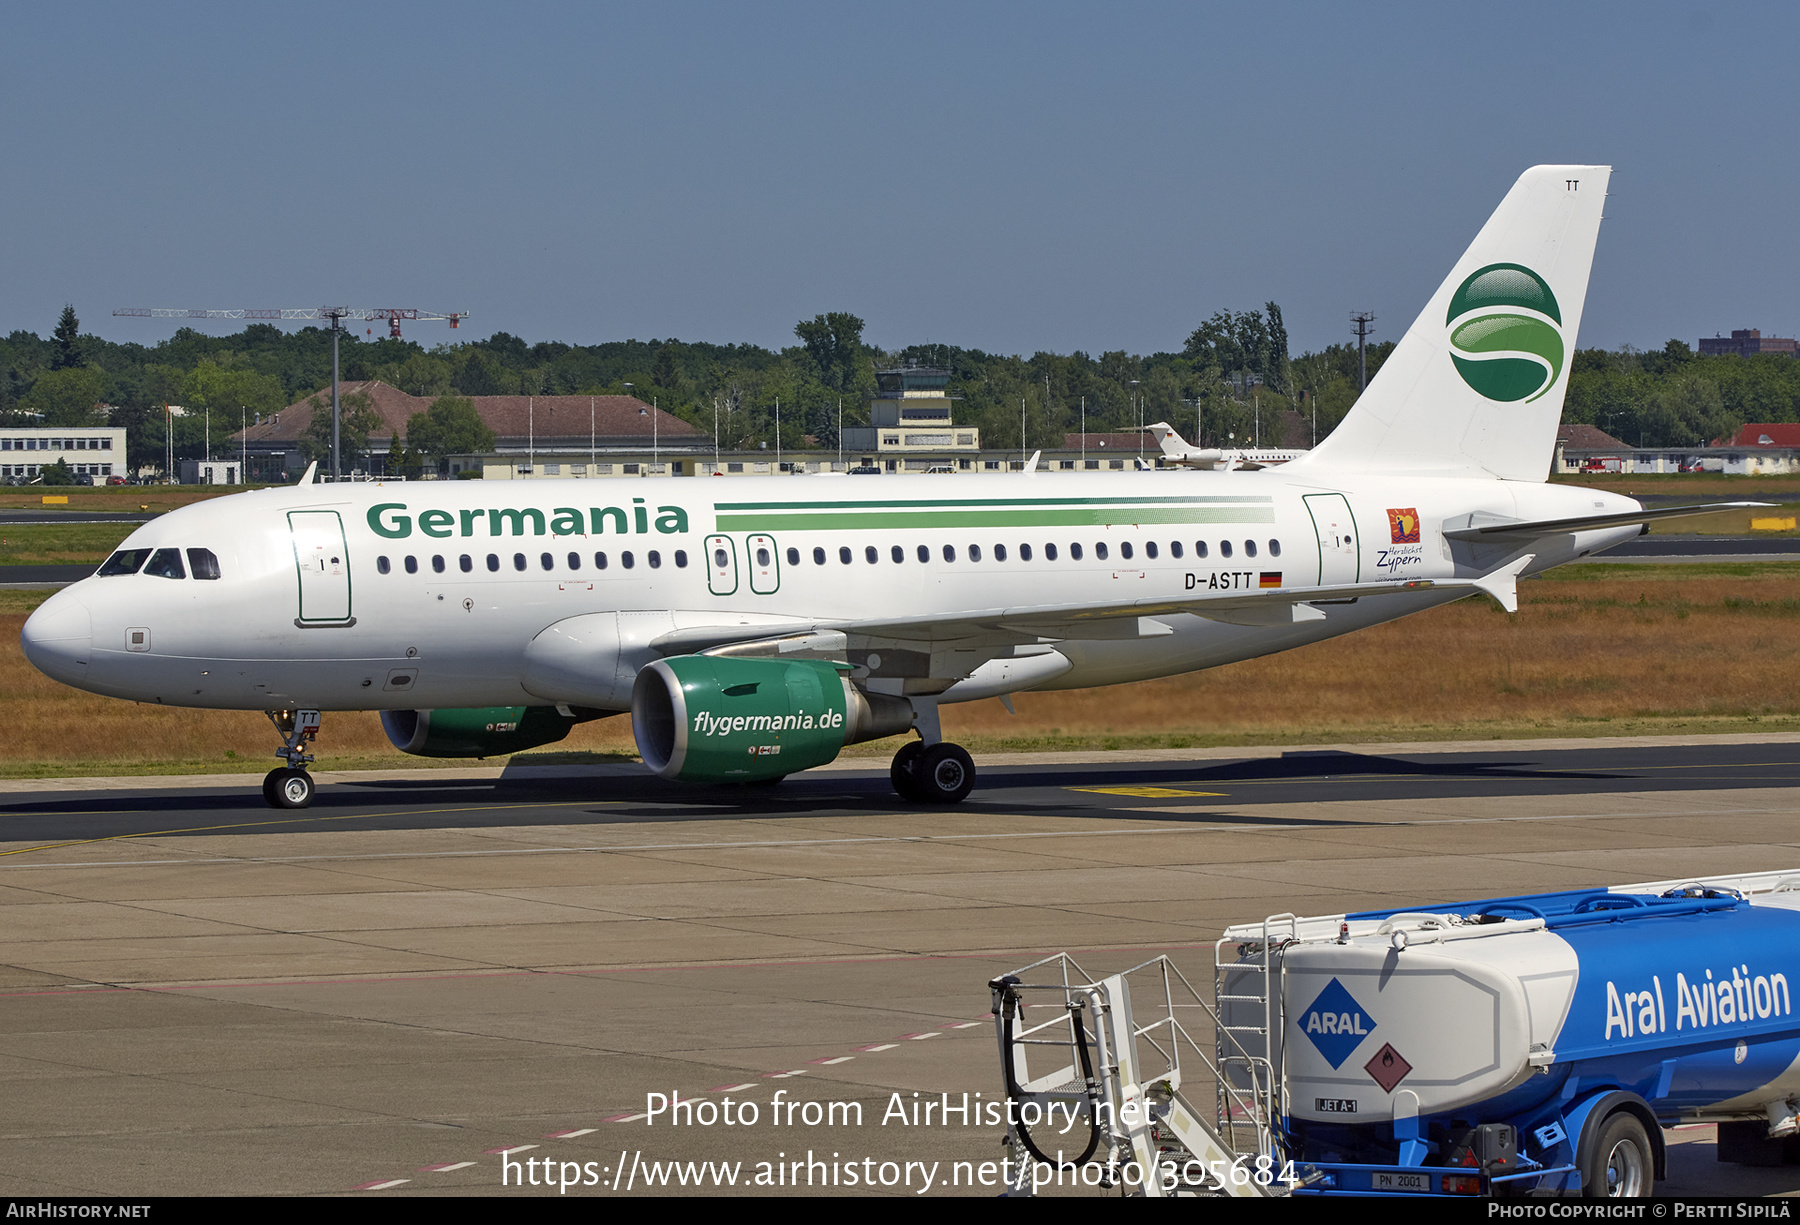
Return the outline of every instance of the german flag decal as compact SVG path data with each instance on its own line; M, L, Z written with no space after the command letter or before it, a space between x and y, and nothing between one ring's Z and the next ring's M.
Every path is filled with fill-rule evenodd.
M1282 572L1261 572L1259 587L1263 589L1278 588L1282 587Z

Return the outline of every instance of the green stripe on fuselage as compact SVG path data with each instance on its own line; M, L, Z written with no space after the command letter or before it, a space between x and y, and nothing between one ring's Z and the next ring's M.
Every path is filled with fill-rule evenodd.
M783 531L894 530L904 529L933 530L954 528L1084 526L1189 523L1193 524L1274 523L1273 506L1116 506L1040 507L1010 509L909 511L886 506L865 513L843 513L839 510L795 513L776 513L718 514L718 531L779 532Z
M1188 496L1112 498L998 498L783 502L735 502L715 503L715 512L743 511L846 510L911 510L954 507L1003 507L1098 506L1121 507L1164 505L1270 504L1274 499L1267 495L1192 495Z

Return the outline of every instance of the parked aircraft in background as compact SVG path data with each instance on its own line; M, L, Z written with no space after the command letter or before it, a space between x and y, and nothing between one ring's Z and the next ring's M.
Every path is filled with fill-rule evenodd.
M1277 449L1261 448L1243 449L1197 448L1188 446L1175 429L1165 422L1158 422L1145 428L1158 442L1164 458L1169 462L1206 470L1221 471L1253 470L1295 461L1308 453L1305 449Z
M1546 483L1610 170L1599 166L1541 166L1522 175L1343 422L1319 447L1278 467L1250 471L824 479L310 484L250 492L171 511L133 533L95 575L50 597L25 624L24 651L50 677L93 692L160 705L267 710L285 740L263 790L272 805L297 808L311 802L310 750L324 711L379 710L391 740L409 754L488 756L558 741L578 722L628 711L644 763L666 778L710 782L767 781L829 761L848 743L912 732L890 767L894 789L907 800L948 803L968 795L976 771L966 751L941 739L941 705L1016 692L1115 684L1201 669L1308 644L1483 591L1514 610L1516 579L1597 552L1637 534L1647 520L1696 508L1647 511L1629 497Z

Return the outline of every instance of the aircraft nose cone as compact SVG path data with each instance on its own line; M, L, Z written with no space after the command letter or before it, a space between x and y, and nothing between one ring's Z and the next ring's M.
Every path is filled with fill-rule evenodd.
M90 610L82 601L71 593L65 591L54 594L28 618L21 635L21 643L27 659L42 672L56 680L80 687L86 680L92 634Z

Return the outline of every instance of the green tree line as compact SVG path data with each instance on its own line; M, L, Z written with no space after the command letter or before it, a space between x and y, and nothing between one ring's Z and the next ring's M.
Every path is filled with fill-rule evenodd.
M657 339L577 345L496 333L486 339L427 347L411 339L342 337L342 373L346 383L377 379L433 402L425 421L410 422L406 447L382 436L366 405L347 404L346 421L354 417L352 459L383 451L412 466L483 441L466 397L499 394L632 394L677 415L734 450L775 444L778 417L781 448L836 447L839 425L863 425L877 369L913 363L949 368L958 422L980 427L989 448L1055 449L1069 432L1123 432L1164 419L1200 445L1247 445L1260 425L1266 445L1278 440L1271 423L1294 409L1325 438L1358 398L1358 354L1351 342L1292 357L1281 311L1272 301L1259 310L1221 310L1196 325L1180 349L1136 355L1123 351L1004 355L944 344L884 348L865 341L863 320L843 311L798 321L788 348ZM78 425L109 421L127 428L130 465L160 466L172 428L177 459L200 456L208 411L217 455L239 423L311 399L330 383L330 331L251 324L235 335L211 338L186 327L154 346L112 342L81 332L75 310L67 308L48 339L20 330L0 340L0 423ZM1772 355L1749 358L1696 356L1683 342L1671 341L1658 351L1582 349L1573 359L1565 421L1594 424L1632 445L1689 447L1729 433L1744 421L1800 421L1800 361ZM1371 379L1394 346L1389 341L1367 349ZM328 444L328 423L311 431L308 451ZM166 404L183 405L188 416L166 419Z

